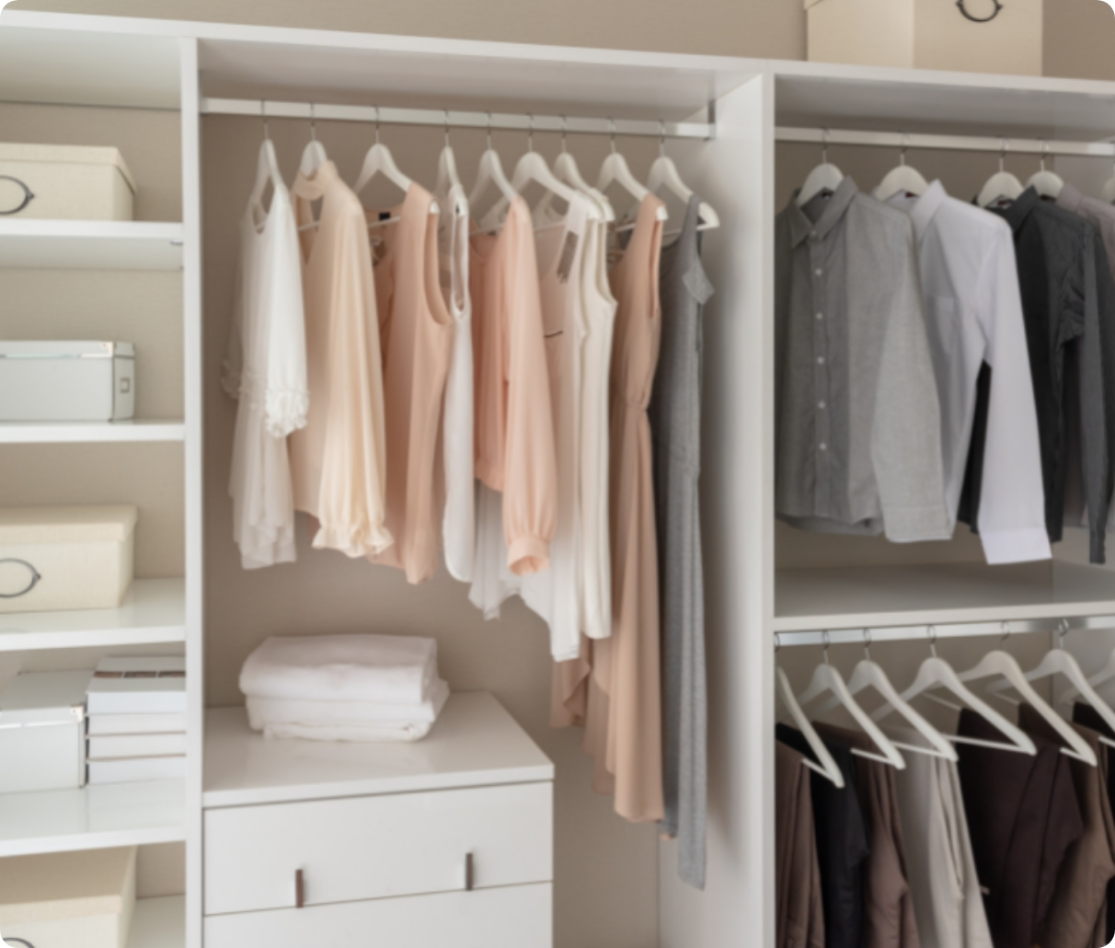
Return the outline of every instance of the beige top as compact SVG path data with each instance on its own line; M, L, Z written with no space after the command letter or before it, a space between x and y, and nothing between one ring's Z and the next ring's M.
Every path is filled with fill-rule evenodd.
M394 541L385 524L385 476L387 471L382 367L369 241L364 211L356 195L342 182L332 161L324 163L310 179L299 173L292 188L299 227L313 223L312 201L322 200L317 226L299 231L303 257L303 289L306 326L307 376L310 399L307 426L290 434L290 452L295 508L314 515L321 524L312 546L339 550L354 558L380 552Z
M473 339L475 370L475 426L476 476L492 490L502 491L503 528L508 550L508 566L515 575L526 575L547 568L557 513L557 478L550 388L533 230L529 209L520 197L511 203L499 235L475 234L471 239L470 280L473 308Z
M431 214L432 194L412 182L402 205L387 212L397 222L373 228L375 289L383 363L387 447L386 522L396 544L374 558L377 563L403 568L411 584L431 579L437 569L438 529L434 476L440 413L452 346L453 321L445 305L440 286L438 268L438 215ZM368 222L380 220L380 211L367 211Z

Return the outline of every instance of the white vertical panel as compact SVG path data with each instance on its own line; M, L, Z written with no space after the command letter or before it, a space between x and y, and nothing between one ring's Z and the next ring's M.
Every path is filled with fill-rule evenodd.
M701 500L706 593L709 699L709 776L708 877L704 893L694 892L677 879L675 844L663 844L660 862L660 943L663 948L719 948L728 944L774 945L773 770L773 663L770 645L773 605L773 80L760 75L717 101L717 140L704 145L670 144L684 178L718 210L723 227L705 237L703 261L716 290L705 311Z
M185 403L186 632L189 766L187 780L186 828L187 846L186 895L186 948L202 948L202 813L201 809L204 703L203 552L203 441L201 271L199 74L196 38L181 38L182 193L184 237L183 268Z

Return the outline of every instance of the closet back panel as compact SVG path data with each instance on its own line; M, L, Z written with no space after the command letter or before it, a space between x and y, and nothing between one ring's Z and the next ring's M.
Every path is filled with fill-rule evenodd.
M425 586L409 587L401 572L310 548L304 517L298 517L298 563L245 573L231 537L231 506L227 489L236 404L220 389L220 374L232 308L238 249L238 224L253 182L263 124L256 118L210 116L203 119L204 338L206 549L206 693L209 706L241 704L237 675L246 656L269 635L370 632L429 635L438 639L440 672L455 691L488 690L494 693L556 764L555 809L555 945L562 948L598 945L638 947L657 944L657 835L655 827L629 825L613 813L610 799L592 793L590 760L580 751L580 730L552 730L548 725L551 667L547 627L516 598L505 603L500 621L487 622L468 600L468 587L450 578L443 569ZM444 143L443 129L384 126L380 133L403 171L429 188L435 180L438 155ZM354 182L375 133L370 125L318 121L317 134L346 181ZM308 121L270 119L270 130L286 180L291 182L310 132ZM485 140L484 130L453 130L451 137L462 179L470 188ZM590 181L610 148L607 137L569 136L568 144ZM644 176L656 152L657 142L623 139L622 148L637 176ZM496 131L492 136L509 173L526 147L526 134ZM363 196L370 207L380 195L388 205L398 203L398 192L380 182L371 184ZM552 159L560 148L559 134L535 134L535 148Z

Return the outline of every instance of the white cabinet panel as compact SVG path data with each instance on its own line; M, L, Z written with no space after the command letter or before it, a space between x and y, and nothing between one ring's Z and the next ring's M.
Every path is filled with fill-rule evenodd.
M475 888L552 881L552 783L526 784L208 810L205 815L205 911L207 915L293 907L296 903L295 873L301 869L305 906L465 889L466 857L471 852Z
M204 926L205 948L245 948L250 945L271 948L354 948L368 945L377 948L430 948L443 945L455 948L552 948L551 916L552 902L551 884L542 884L312 907L209 917Z

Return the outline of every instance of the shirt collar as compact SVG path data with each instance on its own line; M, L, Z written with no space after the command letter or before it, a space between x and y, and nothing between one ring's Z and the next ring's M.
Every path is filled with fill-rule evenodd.
M914 224L918 240L922 240L935 215L945 201L948 195L939 179L935 180L913 205L909 213Z
M1063 186L1056 200L1056 204L1070 211L1077 212L1081 212L1084 196L1073 186L1066 182Z
M1023 193L1008 206L998 211L1010 225L1014 233L1018 232L1034 209L1039 205L1041 199L1034 187L1027 187Z
M792 245L796 247L811 235L820 238L825 237L841 219L854 198L859 192L854 180L849 176L845 176L829 199L819 219L814 224L797 203L797 191L793 196L787 208L790 220Z

